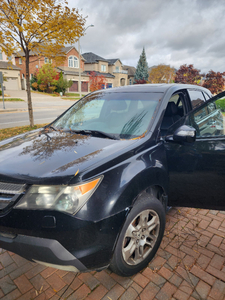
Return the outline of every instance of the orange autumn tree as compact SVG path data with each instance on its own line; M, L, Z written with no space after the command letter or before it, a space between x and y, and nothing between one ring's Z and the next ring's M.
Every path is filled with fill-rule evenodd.
M175 71L173 67L170 67L170 65L160 64L159 66L153 67L149 73L149 81L152 83L172 83L174 79L175 75Z
M106 78L104 76L93 71L92 70L89 74L90 86L90 90L91 92L102 89L103 87L104 85L105 87L106 82Z
M65 44L74 44L84 32L85 19L79 14L78 10L74 8L70 9L66 0L0 0L0 44L3 51L9 56L20 51L24 53L25 60L26 70L26 85L30 126L34 125L30 86L30 75L29 71L30 55L31 51L40 57L46 57L54 60L55 64L60 64L61 61L65 59L65 54L62 50Z

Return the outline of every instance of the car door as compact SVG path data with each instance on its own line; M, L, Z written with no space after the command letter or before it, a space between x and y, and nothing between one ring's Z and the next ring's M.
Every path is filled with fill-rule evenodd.
M169 199L169 205L174 206L199 207L199 208L218 209L222 210L225 209L225 120L225 92L224 92L199 106L172 126L167 133L171 136L180 125L188 125L196 129L196 141L193 143L186 143L180 144L172 142L165 142L165 146L167 155L169 178L170 182Z

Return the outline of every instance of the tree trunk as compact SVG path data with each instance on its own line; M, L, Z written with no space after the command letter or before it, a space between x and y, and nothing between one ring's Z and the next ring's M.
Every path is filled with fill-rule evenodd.
M30 50L26 49L25 58L26 56L26 80L27 96L28 109L29 117L30 127L33 127L34 125L33 112L31 96L30 84L30 80L29 63L29 51Z

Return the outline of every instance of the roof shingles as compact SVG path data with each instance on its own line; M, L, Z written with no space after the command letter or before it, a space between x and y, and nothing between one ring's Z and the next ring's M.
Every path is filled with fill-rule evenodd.
M20 68L15 65L12 64L6 61L0 61L0 69L6 69L11 70L9 69L14 70L20 70Z
M82 54L83 58L86 60L85 63L98 63L98 61L103 61L107 62L109 61L91 52L89 52L87 53Z

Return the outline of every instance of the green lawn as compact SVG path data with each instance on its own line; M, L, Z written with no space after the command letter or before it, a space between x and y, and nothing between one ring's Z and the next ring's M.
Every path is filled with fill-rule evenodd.
M0 141L13 136L18 135L22 133L36 129L41 128L47 124L38 124L40 125L35 125L35 126L31 128L30 126L23 126L10 128L0 129Z
M65 95L63 96L72 97L70 96L76 97L80 97L79 93L65 93ZM85 95L81 95L82 97Z
M56 97L59 97L59 95L51 93L41 92L33 90L31 90L31 93L43 94L42 95L44 94L45 95Z
M80 99L80 97L79 93L65 93L62 97L62 99L69 100L71 100L67 98L69 98L73 99L72 98ZM31 90L32 93L38 93L43 95L43 94L56 97L59 97L59 95L55 94L53 94L42 92ZM86 95L84 95L84 94L80 96L82 97Z
M5 102L11 101L15 102L16 101L20 101L24 102L25 101L19 98L4 98L4 103ZM0 101L3 102L3 99L1 98L0 97Z

